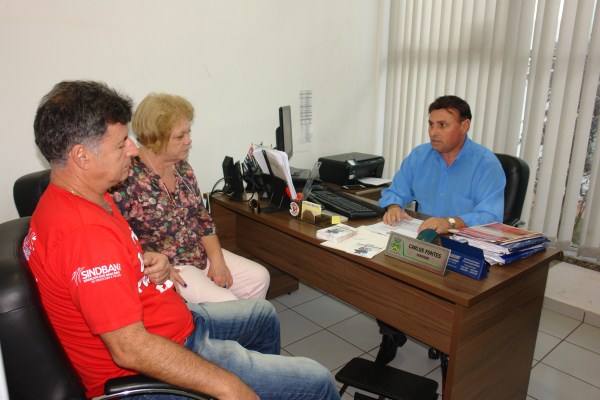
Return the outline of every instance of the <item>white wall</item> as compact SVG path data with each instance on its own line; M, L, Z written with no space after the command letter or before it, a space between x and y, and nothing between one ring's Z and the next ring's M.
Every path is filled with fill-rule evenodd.
M352 151L380 154L376 132L378 105L378 65L380 38L384 36L378 18L385 2L358 0L212 0L122 0L102 1L80 0L0 0L0 111L3 145L0 161L0 222L17 217L12 198L12 184L18 176L48 167L34 144L32 124L38 102L58 81L77 79L102 80L130 95L137 104L150 91L161 91L183 95L197 107L193 129L194 146L189 157L205 192L222 176L221 163L226 154L242 160L251 142L274 144L278 106L288 104L292 106L295 152L291 165L309 168L318 157ZM299 143L299 91L313 89L314 139L312 143Z

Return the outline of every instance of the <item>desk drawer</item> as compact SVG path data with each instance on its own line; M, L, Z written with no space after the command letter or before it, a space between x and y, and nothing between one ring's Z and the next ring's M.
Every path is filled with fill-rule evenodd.
M449 353L452 327L455 310L454 304L369 268L365 259L356 256L347 258L328 248L314 244L265 225L258 224L243 216L238 216L237 222L236 241L239 248L295 277L344 301L359 309L444 352Z

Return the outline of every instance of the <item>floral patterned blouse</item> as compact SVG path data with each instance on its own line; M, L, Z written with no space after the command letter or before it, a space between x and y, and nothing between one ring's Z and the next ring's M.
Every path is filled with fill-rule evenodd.
M150 169L137 157L133 157L129 179L111 189L112 196L120 211L138 237L144 251L160 252L166 255L172 265L193 264L201 269L206 268L207 255L200 241L201 237L216 234L216 228L212 218L204 206L195 175L189 163L184 160L175 164L176 180L174 192L167 192L166 187L159 175Z

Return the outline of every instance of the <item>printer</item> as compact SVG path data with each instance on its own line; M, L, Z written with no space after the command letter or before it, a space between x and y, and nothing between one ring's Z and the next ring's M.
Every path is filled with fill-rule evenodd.
M319 177L321 181L344 185L365 177L374 177L381 178L385 160L380 156L354 152L331 156L321 157L317 160L321 163L319 170Z

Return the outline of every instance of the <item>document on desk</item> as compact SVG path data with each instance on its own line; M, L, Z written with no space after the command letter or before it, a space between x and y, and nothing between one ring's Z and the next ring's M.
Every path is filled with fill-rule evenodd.
M357 227L357 234L340 242L325 241L321 243L322 245L344 251L348 253L367 258L371 258L384 250L387 244L389 235L373 232L365 226Z
M411 220L402 220L395 225L397 226L387 225L383 222L365 226L365 227L374 232L384 235L389 236L390 232L394 232L414 238L416 238L418 234L418 229L421 224L423 220L415 218Z
M264 174L269 174L269 171L272 171L272 174L286 182L290 192L289 196L293 199L297 199L297 194L294 187L290 171L288 156L285 152L274 149L264 146L257 146L253 153L256 160Z
M375 187L389 184L389 183L393 180L384 178L368 177L362 177L364 178L359 178L358 181L368 186L375 186Z

